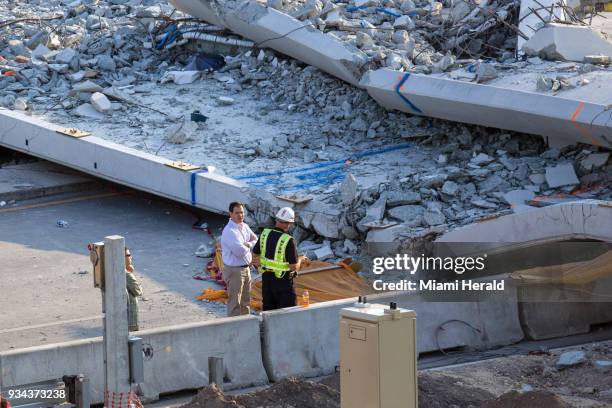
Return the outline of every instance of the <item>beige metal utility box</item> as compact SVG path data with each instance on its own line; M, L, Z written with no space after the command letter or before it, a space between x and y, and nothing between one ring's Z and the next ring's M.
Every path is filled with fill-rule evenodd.
M340 317L340 372L341 408L417 408L417 383L416 312L411 310L397 309L395 305L389 306L374 304L357 303L355 307L342 309Z

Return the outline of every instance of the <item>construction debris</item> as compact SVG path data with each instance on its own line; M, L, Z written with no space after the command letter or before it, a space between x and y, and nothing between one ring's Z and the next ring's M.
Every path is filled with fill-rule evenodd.
M216 60L213 69L193 70L195 40L184 44L179 34L173 39L170 22L182 26L185 15L163 2L150 0L139 4L105 1L66 7L60 2L46 2L46 14L66 13L56 31L28 22L15 23L0 42L0 54L14 75L0 77L0 103L11 109L17 107L84 130L93 130L91 118L97 120L95 134L128 146L201 166L211 165L273 196L295 193L316 198L307 204L296 204L301 226L313 234L304 238L331 239L332 261L340 259L346 238L359 247L367 235L369 242L401 238L397 233L425 237L431 227L450 229L479 220L484 216L520 208L532 195L553 196L582 185L587 198L611 199L612 193L609 183L609 153L591 146L564 147L551 156L539 138L386 111L360 89L267 49L235 48L225 54L224 65ZM347 42L371 59L361 69L384 67L388 64L415 72L435 72L481 82L505 80L505 75L541 70L542 81L530 76L529 89L536 91L536 82L546 83L541 92L564 92L580 81L590 81L593 67L579 63L550 65L537 58L517 62L508 56L515 50L517 1L504 1L488 6L456 1L453 5L405 0L391 4L372 2L350 4L279 2L274 6ZM263 225L273 213L269 196L254 192L251 207L255 221ZM16 19L15 7L1 7L7 0L0 0L0 20ZM19 1L21 13L39 15L39 6ZM497 61L481 62L463 57L496 56ZM208 24L194 23L191 28L203 31L217 29ZM209 120L194 122L188 113L197 111ZM569 163L570 167L555 167L562 162ZM241 107L229 112L228 105ZM187 46L190 52L176 52Z
M570 351L559 353L545 351L528 355L501 357L470 364L418 372L418 406L424 408L469 407L490 408L530 408L541 407L556 408L608 406L612 400L610 390L612 377L592 368L610 361L601 359L611 355L612 349L609 343L593 343L584 347L584 351ZM202 389L184 408L227 407L247 408L268 407L340 407L340 384L339 373L328 377L311 381L293 378L278 382L265 389L239 395L226 395L214 385ZM556 367L555 360L571 354L581 356L581 364L568 366L561 370Z

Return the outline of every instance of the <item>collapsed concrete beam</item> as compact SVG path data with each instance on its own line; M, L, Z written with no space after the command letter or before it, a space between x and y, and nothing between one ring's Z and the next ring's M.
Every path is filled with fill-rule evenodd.
M247 196L248 186L238 181L219 174L209 173L202 169L186 171L171 166L173 161L113 143L95 136L73 137L60 133L64 128L20 113L0 108L0 145L15 150L66 166L94 176L217 213L226 214L228 203L232 201L244 201Z
M388 69L380 69L366 73L361 83L378 103L387 108L415 114L545 136L551 144L564 145L580 142L610 148L612 144L612 123L608 123L608 115L603 115L607 108L605 105L510 89L453 80L424 75L404 73Z
M435 242L448 243L451 248L460 248L465 254L482 253L507 253L511 257L526 253L531 248L539 252L550 243L565 241L572 242L556 249L560 255L558 259L546 259L561 262L566 251L585 253L593 251L592 241L586 250L583 240L593 240L612 243L612 203L594 200L580 201L537 208L461 227L442 236ZM564 283L529 285L522 285L518 281L510 284L516 286L521 324L527 337L535 340L566 336L589 332L591 326L612 321L612 278L601 277L585 285ZM495 261L496 271L518 264L516 258ZM558 265L559 272L566 270L565 265ZM604 250L605 246L598 246L599 250ZM571 249L570 245L582 247ZM466 243L459 245L454 243Z
M238 34L255 42L256 46L269 47L322 70L358 87L362 68L367 61L367 56L356 48L292 17L279 11L255 2L224 1L208 0L169 0L175 7L209 23L228 28Z
M512 246L516 245L525 246L540 243L555 242L576 239L589 239L612 243L612 202L596 200L584 200L538 208L526 211L507 215L458 228L443 235L436 242L454 243L459 242L470 242L497 247Z
M539 30L522 46L522 50L528 55L535 56L550 60L565 60L569 61L584 62L585 56L592 55L599 55L612 56L612 43L603 38L593 28L584 26L573 26L562 24L557 24L551 23Z
M565 1L551 0L522 0L519 15L519 30L530 39L544 24L540 18L547 20L545 21L565 20L565 14L562 7L558 6L565 4ZM527 40L519 35L518 40L517 49L520 51Z
M226 214L228 204L233 201L246 202L260 225L267 224L279 208L285 206L295 207L299 215L298 222L305 228L310 229L327 238L337 239L340 235L340 212L330 205L314 201L303 204L296 204L278 199L268 192L252 188L240 181L204 169L184 170L173 167L173 161L113 143L95 136L73 137L60 133L65 128L30 117L21 113L0 108L0 145L15 150L47 160L110 181L220 214Z

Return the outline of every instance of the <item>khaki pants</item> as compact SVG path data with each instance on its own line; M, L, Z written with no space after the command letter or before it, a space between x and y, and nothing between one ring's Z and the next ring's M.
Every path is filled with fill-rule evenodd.
M236 267L224 265L223 277L227 285L228 298L227 311L227 316L235 316L249 314L250 312L250 288L251 284L250 271L250 267Z

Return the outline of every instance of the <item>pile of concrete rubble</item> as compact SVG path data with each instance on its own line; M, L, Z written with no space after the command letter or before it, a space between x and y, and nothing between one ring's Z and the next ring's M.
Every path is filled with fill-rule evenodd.
M262 111L274 109L306 118L294 131L240 146L240 137L224 154L238 157L245 165L225 171L232 176L243 176L255 166L298 165L331 162L349 158L340 176L322 184L303 188L299 193L316 198L299 209L304 239L313 231L303 250L319 250L319 258L328 259L358 252L358 244L369 234L391 224L405 225L407 235L422 236L470 223L485 216L524 209L527 204L546 205L563 200L587 198L612 199L610 154L593 146L580 145L550 149L537 137L385 111L362 90L270 50L244 49L225 56L224 67L207 72L184 71L196 51L191 43L158 45L170 25L188 17L163 2L152 0L110 0L32 1L0 0L0 105L44 117L60 113L81 120L120 121L147 110L171 124L182 123L182 133L205 132L186 117L181 118L134 102L125 93L150 92L151 87L167 87L174 103L189 96L189 84L197 80L217 82L232 96L219 98L219 104L230 105L245 91L258 99ZM511 0L477 5L458 1L448 8L437 2L359 0L350 6L310 0L304 4L273 2L272 6L287 11L355 44L378 65L427 72L444 71L453 65L457 49L480 56L487 52L484 43L497 47L489 54L504 59L514 53L515 34L504 22L516 13L517 3ZM391 159L355 160L362 151L409 143L411 153L398 153ZM191 148L189 134L177 139L176 132L165 133L176 150ZM264 205L254 207L255 219L263 224L273 211ZM282 194L288 186L281 183L267 188L270 195ZM134 118L134 129L146 126ZM477 28L493 20L484 31ZM353 24L368 30L352 30ZM332 240L321 243L320 236Z
M417 73L443 72L453 65L457 58L478 58L483 56L509 59L514 57L516 48L516 24L520 2L515 0L487 1L482 2L462 1L451 2L400 0L357 0L347 3L338 3L327 0L308 0L304 3L278 0L269 0L268 5L281 10L353 45L367 55L372 69L382 67L410 70Z

